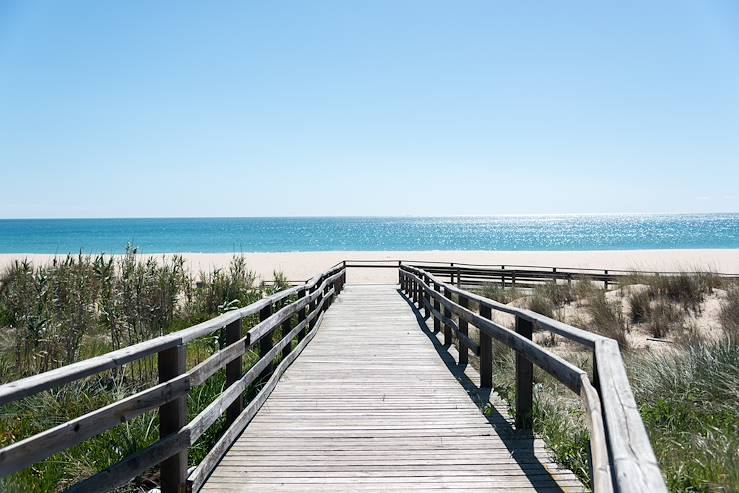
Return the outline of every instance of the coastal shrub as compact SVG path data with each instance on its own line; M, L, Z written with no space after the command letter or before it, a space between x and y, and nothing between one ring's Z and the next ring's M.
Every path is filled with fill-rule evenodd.
M699 314L700 309L700 305L703 301L706 293L710 292L711 284L707 283L698 276L683 272L675 275L660 275L652 277L650 285L653 292L657 295L679 304L687 312L692 311Z
M592 296L594 292L598 289L593 283L590 279L581 279L575 283L573 288L575 297L577 300L581 300L586 299Z
M255 301L261 297L261 293L255 284L257 275L247 269L245 256L241 255L234 255L227 270L217 268L209 272L201 272L199 280L196 284L196 289L192 292L191 305L190 309L196 313L217 313L225 311L232 307L244 306Z
M534 296L538 295L548 299L556 307L561 307L568 303L573 302L576 298L574 289L568 284L547 283L536 286L534 289Z
M504 288L496 284L486 283L478 290L481 295L485 297L502 303L507 304L523 296L519 290L515 288Z
M649 330L653 337L662 338L678 326L683 319L683 317L679 310L671 302L664 300L658 300L651 309L649 320Z
M638 323L649 321L652 310L651 304L653 299L653 293L648 290L633 290L628 296L628 301L631 309L630 313L632 322Z
M535 292L530 298L528 304L529 309L535 312L548 317L553 318L555 309L557 308L551 299L539 293Z
M739 481L739 390L739 347L724 340L682 346L676 351L653 352L647 355L633 355L626 362L637 402L661 468L665 474L670 491L692 492L697 491L735 491Z
M256 284L256 276L248 269L244 256L234 256L228 268L201 273L198 280L190 276L180 255L159 259L143 257L131 245L120 257L79 255L68 256L45 265L34 266L29 262L20 260L10 265L0 276L0 382L10 381L176 330L180 330L216 315L223 310L237 308L287 287L287 278L278 272L269 287ZM146 388L157 380L156 356L152 356L48 392L41 393L3 407L0 417L0 448ZM158 436L156 412L149 412L0 481L0 491L29 492L60 491L154 442ZM188 411L191 418L204 409L223 389L225 376L222 370L188 394ZM223 340L216 334L188 343L188 368L192 368L216 351ZM190 451L190 464L198 463L224 431L225 423L222 418L203 434ZM146 473L119 491L145 491L157 485L155 479ZM244 357L245 368L250 368L259 356L250 351Z
M739 345L739 285L732 285L727 291L727 296L725 301L721 308L719 317L722 329L730 344L735 345Z
M533 413L532 414L534 431L543 438L552 451L555 460L558 464L571 470L583 481L587 488L590 484L588 455L589 445L589 434L582 410L581 402L572 394L568 394L568 389L554 385L549 381L538 386L535 393Z
M620 347L624 348L628 346L627 335L627 325L622 313L620 303L607 300L603 291L596 292L590 297L587 309L591 317L591 330L606 337L610 337L618 342Z

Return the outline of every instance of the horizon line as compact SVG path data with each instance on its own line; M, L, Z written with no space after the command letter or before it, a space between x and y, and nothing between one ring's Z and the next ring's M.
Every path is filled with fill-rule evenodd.
M739 211L713 211L709 212L577 212L555 213L510 213L488 214L464 214L430 215L403 214L399 215L276 215L213 216L86 216L46 217L42 216L22 217L1 217L0 221L39 220L78 220L165 219L307 219L330 218L342 219L359 218L396 218L401 219L406 218L410 219L421 218L477 218L500 217L543 217L566 216L650 216L671 215L675 216L696 215L704 215L739 214Z

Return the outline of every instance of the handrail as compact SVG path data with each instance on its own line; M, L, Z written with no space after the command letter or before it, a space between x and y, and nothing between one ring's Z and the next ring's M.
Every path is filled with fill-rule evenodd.
M223 452L246 426L264 402L282 374L315 334L325 311L346 282L346 268L338 265L300 285L264 298L243 308L228 312L197 325L113 352L0 386L0 406L153 354L158 354L160 382L135 394L0 449L0 478L16 472L153 409L159 408L160 440L70 488L69 492L107 491L121 485L159 463L161 474L161 491L166 492L197 491ZM226 389L192 421L187 422L186 396L189 390L202 384L224 366L226 370ZM225 412L229 427L217 444L188 478L187 472L187 450ZM186 369L186 343L222 329L226 331L226 345L192 369ZM255 345L259 346L259 360L244 374L242 368L242 356ZM267 381L246 408L242 409L245 391L260 381ZM242 319L259 313L260 321L242 336ZM273 333L281 327L281 339L273 345ZM273 360L282 355L279 365L273 369ZM291 343L296 336L299 344L293 349ZM276 304L285 305L273 312ZM298 324L291 322L297 313Z
M57 386L65 384L106 370L111 369L175 346L181 345L219 330L234 322L258 313L267 306L273 305L303 290L313 288L323 278L319 275L311 279L304 285L296 286L261 299L245 307L224 313L199 324L95 357L15 381L0 385L0 406ZM326 272L332 272L338 268L334 267Z
M644 274L672 275L687 274L699 274L702 272L696 271L665 271L649 270L627 269L613 269L597 268L549 266L535 265L507 264L486 264L424 260L407 260L403 259L399 261L405 264L417 265L424 264L434 264L443 267L491 268L496 267L500 267L504 270L511 269L539 269L544 272L556 269L557 272L562 271L576 273L577 271L590 272L603 272L607 274L621 275ZM712 274L723 277L739 277L739 274L712 272Z
M668 492L631 391L618 345L614 340L579 329L527 310L511 307L483 297L444 282L422 269L409 265L400 265L399 276L401 288L425 313L426 317L433 317L435 334L444 324L444 343L451 344L453 331L458 335L460 361L466 361L468 351L466 325L471 322L480 332L479 356L482 387L492 387L492 345L489 338L495 338L516 351L516 428L530 429L533 404L533 380L531 365L535 364L580 395L584 406L590 431L591 475L593 488L597 493L615 491L620 493L649 491L659 493ZM534 326L551 331L591 349L594 354L595 385L591 384L585 371L570 364L531 341ZM516 331L507 329L489 320L493 310L516 316ZM466 308L468 301L475 301L479 307L479 315ZM448 322L455 313L460 319L459 327ZM459 304L452 301L452 295L456 295ZM464 332L460 326L465 322Z

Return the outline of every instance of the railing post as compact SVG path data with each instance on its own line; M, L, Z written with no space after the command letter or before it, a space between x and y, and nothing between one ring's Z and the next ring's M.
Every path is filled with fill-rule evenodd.
M465 341L459 338L459 364L468 364L468 347ZM468 335L468 322L460 316L458 322L458 327L460 333L466 336ZM464 308L468 308L469 304L468 299L465 295L459 294L458 299L459 305Z
M316 314L308 324L307 330L304 329L304 333L303 336L307 335L307 333L311 331L317 322L318 317ZM320 300L318 295L309 305L309 313L313 313L316 309ZM317 291L320 284L320 279L308 292L312 295Z
M526 359L521 352L516 352L516 411L515 422L517 430L530 430L532 426L533 398L533 363ZM516 318L516 332L527 339L531 340L533 335L533 323L518 316Z
M461 276L461 271L459 267L457 267L457 285L461 290L462 285Z
M298 323L303 322L307 317L308 304L298 311ZM305 336L307 331L305 325L298 333L298 341L302 341ZM306 296L307 290L304 288L298 291L298 298L300 299Z
M492 350L492 337L482 331L479 331L480 351L480 388L492 388L493 353ZM479 315L489 321L492 317L491 308L480 303L479 308Z
M608 270L605 270L604 273L606 277L604 279L604 289L607 290L609 285L608 277Z
M333 285L334 286L335 296L339 295L342 289L342 275L343 271L339 271L338 274L339 274Z
M429 304L430 300L429 296L422 284L420 287L421 291L421 304L423 305L424 313L424 319L428 319L430 316ZM426 284L430 283L428 277L425 273L422 277Z
M444 323L444 345L451 346L452 342L452 328L446 323ZM443 310L444 317L451 318L452 314L450 310L445 306ZM446 299L450 299L450 294L448 288L444 287L443 290L443 294Z
M286 337L292 329L292 316L284 320L281 325L281 334L282 338ZM287 358L292 350L292 340L289 340L282 350L282 359Z
M273 348L273 336L271 332L262 337L259 342L259 357L262 358ZM260 322L263 321L272 315L272 304L269 304L260 311L259 316ZM258 380L263 380L269 377L273 370L273 364L271 361L261 373Z
M166 459L160 465L160 484L162 493L185 493L187 488L187 463L188 453L185 449ZM159 407L160 439L178 432L186 425L187 417L187 396L183 395ZM159 382L163 383L185 373L186 369L186 348L183 344L158 353L158 366Z
M324 303L323 308L323 312L327 311L333 301L333 295L329 296L328 292L329 293L331 289L331 284L328 284L324 287L323 292L323 297L327 297L328 298Z
M242 356L240 356L226 364L226 387L229 387L242 377ZM228 346L238 341L242 336L242 320L240 319L227 325L225 329L225 346ZM234 422L243 409L243 400L241 397L236 400L228 407L226 415L227 426Z
M440 319L435 316L433 324L433 329L435 334L439 332L441 327L441 323ZM436 312L441 313L441 305L438 299L434 297L433 305ZM434 283L434 290L438 293L440 293L440 289L438 283Z

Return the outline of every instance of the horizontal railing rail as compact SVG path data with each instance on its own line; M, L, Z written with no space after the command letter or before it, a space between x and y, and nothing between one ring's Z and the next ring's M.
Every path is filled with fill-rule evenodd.
M487 284L498 284L502 287L518 287L525 288L551 282L564 281L570 284L574 281L581 281L602 282L607 290L610 285L617 284L623 280L635 275L646 276L672 276L682 274L696 275L701 273L693 272L679 272L633 271L619 270L576 268L507 265L503 264L491 266L475 266L468 264L451 263L443 265L436 262L402 262L408 265L412 265L460 287L474 287ZM725 279L739 279L736 274L716 273L710 274Z
M225 313L195 326L119 350L0 386L0 406L156 354L160 383L125 398L0 449L0 478L21 470L147 412L159 409L160 440L70 488L67 492L99 492L114 489L156 466L160 467L162 493L198 491L223 454L247 425L268 397L282 374L313 337L325 311L346 282L346 269L341 263L302 285L279 292L242 308ZM187 423L187 393L225 368L226 377L225 389L201 412ZM191 474L187 475L187 451L225 413L227 429ZM225 342L222 348L191 369L186 368L186 344L220 330L225 330ZM258 347L259 360L243 373L242 356L253 347ZM259 321L244 334L243 319L259 314ZM244 408L244 399L249 388L257 393ZM277 329L281 330L278 343L273 342ZM273 366L279 355L279 364Z
M426 270L410 265L400 265L399 274L400 287L428 318L432 317L434 334L443 331L445 345L451 345L455 335L458 342L459 363L467 363L469 351L479 357L480 387L492 388L493 357L492 338L516 351L515 376L515 424L517 429L531 429L533 406L533 363L581 397L590 433L591 475L593 490L597 492L667 492L666 487L634 399L616 341L565 324L528 310L511 307L469 292L442 280ZM593 351L593 384L586 372L531 341L535 328L550 331L587 347ZM511 330L492 321L493 310L515 316L515 330ZM479 345L471 340L468 332L470 323L479 330ZM477 314L469 309L470 301L478 305Z

